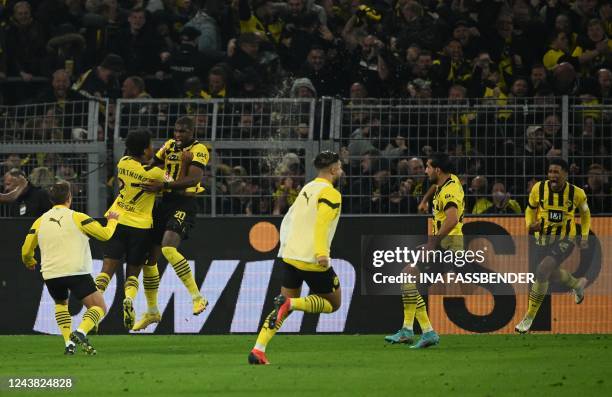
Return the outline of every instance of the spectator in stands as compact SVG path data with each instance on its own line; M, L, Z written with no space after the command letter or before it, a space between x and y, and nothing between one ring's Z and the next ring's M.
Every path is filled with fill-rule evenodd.
M18 197L22 194L23 190L27 187L27 182L26 178L21 175L18 175L16 180L12 180L7 184L6 179L3 183L4 186L3 193L0 193L0 203L11 203L18 199Z
M494 214L520 214L522 211L520 204L516 200L512 199L510 195L506 190L504 183L500 182L495 182L492 188L492 195L491 200L492 204L481 213Z
M19 196L11 203L8 211L9 216L18 217L38 217L51 208L51 204L47 192L26 181L26 185ZM4 188L5 192L9 192L18 187L25 175L23 172L17 169L13 169L4 174Z
M391 140L384 150L383 153L384 156L391 159L396 159L409 156L410 154L407 139L401 135L397 135L394 139Z
M272 43L278 44L284 27L284 21L279 17L278 13L269 0L256 0L252 1L252 10L248 0L239 0L239 9L240 31L241 36L247 33L258 33Z
M52 170L47 167L35 167L29 175L29 179L33 185L45 189L57 182L54 174Z
M19 154L9 154L5 160L1 163L0 163L3 167L3 173L4 173L12 169L21 169L22 165L26 162L27 162L27 159L23 160Z
M574 67L570 62L564 62L554 67L552 79L553 89L557 96L566 95L575 95L579 87L578 82L578 76Z
M612 212L612 200L610 196L612 192L612 188L608 182L608 177L606 170L600 164L594 163L589 167L587 177L587 184L582 187L584 189L589 201L589 208L593 214L609 213Z
M152 98L146 91L145 82L140 76L130 76L125 79L122 85L122 98L125 99Z
M200 52L213 51L221 51L224 47L219 26L216 20L211 14L209 8L213 2L209 1L205 3L204 7L200 8L190 21L186 23L184 28L195 28L198 32L198 36L197 47Z
M422 159L417 157L412 157L408 162L408 175L410 178L410 188L409 193L415 198L417 203L419 203L428 189L428 185L426 176L425 171L425 167Z
M186 80L192 77L203 79L215 62L220 61L221 57L213 57L209 51L206 55L198 50L197 45L197 39L201 35L199 31L192 26L186 26L180 33L180 46L169 55L165 57L164 63L171 74L173 83L175 88L176 96L181 94Z
M77 92L70 89L70 77L68 72L64 69L57 69L52 76L51 87L41 93L33 102L36 103L53 103L55 102L64 104L65 102L86 100L83 96Z
M259 72L262 71L257 61L259 54L260 39L255 33L242 33L238 38L236 42L236 47L233 53L229 58L229 63L235 70L242 71L248 69L252 69Z
M439 76L437 80L438 90L442 92L448 92L448 88L452 85L466 85L472 77L472 67L464 58L461 43L457 40L454 39L449 41L444 49L444 55L434 62L436 73Z
M554 148L559 149L562 143L561 128L561 121L559 115L555 114L551 114L546 116L543 123L544 137L547 141L551 143Z
M63 69L69 74L70 78L80 75L84 71L85 55L84 51L86 42L84 37L76 31L74 26L68 24L58 28L56 35L48 41L46 47L47 55L44 69L45 75L49 75L58 69Z
M350 98L354 101L360 99L364 99L369 97L368 92L366 88L362 83L358 82L355 82L351 85L350 90Z
M204 99L217 98L225 98L228 94L227 77L226 72L224 68L220 66L215 66L209 71L207 80L208 84L207 91L204 91Z
M485 212L493 203L489 199L487 195L488 189L488 183L486 177L482 176L477 176L472 179L471 184L469 189L468 200L468 208L471 208L471 214L481 214Z
M161 69L161 55L164 50L162 41L156 31L154 31L151 24L147 24L147 17L144 9L140 8L135 8L130 11L128 19L128 25L120 31L116 40L110 43L109 51L117 54L122 57L125 64L125 71L131 75L141 75L153 74L157 72Z
M119 56L115 54L108 54L104 59L100 65L86 71L71 88L86 97L93 98L106 98L117 99L120 95L119 91L118 75L124 71L124 66L123 59Z
M315 0L287 0L287 3L279 2L274 4L275 9L279 12L282 19L286 21L292 21L306 14L311 13L317 16L318 20L321 25L327 25L327 15L324 8L316 4L315 5Z
M353 81L360 81L365 85L369 93L375 97L385 97L387 95L382 88L384 86L383 81L382 71L379 67L383 61L380 53L384 46L383 42L379 40L376 36L368 35L361 40L359 45L350 56L351 63L350 66L350 74Z
M466 19L459 19L454 23L452 33L452 39L459 41L466 59L471 60L477 57L481 47L480 33L478 29L470 24Z
M544 87L548 86L547 70L545 66L539 63L533 65L531 69L530 78L530 93L533 94Z
M317 98L317 92L314 86L310 80L306 78L300 78L295 80L291 88L291 98Z
M299 74L300 77L308 78L313 84L317 92L321 96L334 96L340 93L343 88L341 83L343 80L338 70L334 70L328 67L326 57L327 57L325 49L320 46L313 46L310 50L306 59L306 62Z
M553 70L560 64L564 62L569 62L577 66L579 64L577 58L572 57L572 50L570 46L570 40L568 34L563 31L557 31L552 36L549 43L549 49L544 55L542 61L547 70Z
M355 166L354 161L363 155L376 149L372 142L378 138L378 134L380 126L380 120L375 117L371 119L367 118L362 121L362 126L356 129L350 136L350 140L348 146L349 155L353 161L351 166Z
M601 68L605 68L611 66L612 48L612 40L606 37L603 25L601 21L597 19L591 19L587 25L587 35L578 38L577 46L571 56L578 58L581 68L582 73L586 75L595 71Z
M18 1L13 7L13 16L10 21L6 31L8 71L10 76L19 76L25 81L31 81L34 76L39 76L43 73L41 60L45 57L45 46L47 38L43 28L32 16L30 3L23 1Z
M275 192L272 194L273 198L273 208L272 215L281 215L286 213L289 208L293 203L296 199L299 191L301 187L295 185L295 180L291 177L284 177L280 179Z
M552 147L552 144L545 138L544 129L540 126L529 126L526 131L527 141L522 151L519 151L519 161L524 163L518 168L523 170L526 176L539 176L545 168L546 162L546 155Z

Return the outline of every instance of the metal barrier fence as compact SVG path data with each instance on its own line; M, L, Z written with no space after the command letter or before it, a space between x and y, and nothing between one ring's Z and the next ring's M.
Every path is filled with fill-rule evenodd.
M40 184L59 177L72 179L75 183L75 205L94 214L102 214L113 193L106 185L107 175L124 152L123 139L131 128L144 127L152 131L156 148L172 135L175 122L182 116L193 117L196 123L196 137L210 147L211 161L203 181L206 191L199 199L201 215L210 216L283 214L291 204L302 185L314 176L312 161L321 149L335 149L342 155L346 175L340 182L344 214L409 214L417 212L417 204L428 187L423 162L432 151L450 152L457 173L465 184L468 213L511 213L524 211L527 195L533 182L545 177L547 160L556 157L566 158L571 164L570 181L586 188L593 213L612 213L609 176L612 165L612 107L583 99L563 97L518 99L500 98L445 100L433 99L233 99L197 100L165 99L120 100L115 104L87 102L0 107L0 159L5 162L4 172L11 165L19 165ZM114 127L114 139L104 142L105 130ZM0 206L0 217L12 214L5 206ZM106 157L105 149L111 145L114 155Z
M424 172L424 162L428 154L437 150L450 153L457 174L464 184L468 213L519 213L524 210L530 189L534 182L546 176L548 159L563 157L570 162L570 182L586 188L594 213L610 212L612 199L610 186L607 181L611 158L612 126L610 122L612 107L607 106L573 103L567 96L562 98L504 99L450 99L402 100L369 99L358 101L344 100L333 139L346 164L346 178L342 185L345 212L359 214L391 214L414 213L428 185Z
M323 113L316 110L320 105L313 99L272 99L148 100L119 100L116 105L117 113L115 120L115 160L124 155L123 139L132 128L147 128L154 134L154 147L160 147L166 139L172 138L175 123L180 117L189 116L195 120L195 137L206 145L211 153L211 160L203 182L206 190L200 197L200 214L213 215L283 214L291 204L304 181L314 176L313 168L307 166L318 150L321 121L317 119Z
M0 204L0 217L19 216L30 213L28 207L40 206L44 208L45 202L32 199L35 187L44 188L58 180L66 180L72 183L73 209L80 211L85 211L94 216L101 216L105 207L107 164L105 133L106 127L105 113L108 108L106 101L76 101L63 103L51 103L0 107L0 153L3 175L16 167L28 178L30 186L22 196L13 202ZM12 189L12 178L8 175L4 177L3 186L5 194Z

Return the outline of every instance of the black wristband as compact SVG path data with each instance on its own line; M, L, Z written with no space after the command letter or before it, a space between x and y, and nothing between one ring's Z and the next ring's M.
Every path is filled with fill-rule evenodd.
M169 182L164 182L163 184L163 188L165 189L169 189Z

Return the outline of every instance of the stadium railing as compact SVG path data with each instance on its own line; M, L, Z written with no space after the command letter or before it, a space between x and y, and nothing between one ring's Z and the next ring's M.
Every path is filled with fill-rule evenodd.
M24 105L0 108L0 154L6 172L18 153L18 161L28 174L35 168L48 167L55 178L71 176L76 186L75 205L94 214L102 214L112 194L106 183L117 161L124 153L123 139L131 128L145 127L152 131L156 148L172 136L175 121L182 116L192 116L196 123L196 138L206 144L211 152L211 162L203 181L206 191L199 198L201 216L282 215L295 199L300 187L315 175L311 165L315 155L322 149L337 149L345 163L345 176L341 181L344 214L412 214L427 187L422 163L411 158L425 158L433 151L446 151L451 154L454 166L465 187L468 214L473 212L512 213L509 209L499 210L491 207L493 185L500 181L508 194L497 197L514 199L523 211L531 184L545 176L547 161L555 157L566 158L571 165L570 181L580 186L593 185L594 213L610 212L609 172L612 168L612 106L583 98L542 97L538 98L434 99L221 99L203 100L181 99L152 99L122 100L110 105L106 102L73 102L63 108L57 104ZM114 129L114 139L103 142L106 129ZM45 169L36 171L36 176L49 174ZM112 147L113 155L106 156L107 147ZM3 205L0 216L9 215Z
M318 151L329 148L339 151L345 164L346 177L340 182L344 197L343 210L345 214L397 214L416 213L416 207L427 187L421 163L411 158L424 158L433 151L445 151L451 154L455 169L465 186L468 214L476 207L475 213L514 213L510 207L492 209L494 183L501 183L506 192L503 203L514 200L512 208L524 210L530 186L545 175L547 160L561 156L571 163L570 181L580 186L587 184L593 167L602 169L601 181L606 188L607 171L610 167L611 106L585 103L583 99L563 97L529 98L439 99L289 99L119 100L115 120L115 160L123 154L122 139L131 128L145 127L153 131L157 147L170 137L176 120L183 115L193 116L196 122L196 136L211 149L211 166L204 183L207 189L201 200L201 214L208 216L283 214L293 201L304 182L313 177L312 160ZM600 193L601 201L610 197L608 191Z
M395 214L416 212L416 207L427 187L423 173L425 164L411 158L425 159L430 152L443 151L450 153L455 171L464 184L468 213L513 213L510 207L502 207L511 199L524 210L531 185L545 176L548 160L559 156L569 161L570 167L570 182L580 186L595 182L607 190L593 195L602 201L611 199L607 177L611 165L612 133L612 106L594 104L579 98L558 97L530 98L438 99L377 99L343 100L332 137L346 164L346 176L343 186L343 211L360 214ZM496 183L502 183L494 188L500 192L500 209L491 206L493 199L492 191ZM601 169L601 177L593 177Z
M45 187L60 179L70 181L73 186L73 208L80 211L85 211L93 216L101 216L106 205L107 157L105 136L108 101L76 101L61 103L49 103L12 106L0 106L0 152L3 174L14 168L22 170L34 186ZM19 208L13 203L0 205L0 217L19 216Z
M322 122L316 118L326 113L319 111L321 104L313 99L215 99L209 100L169 99L119 100L116 105L115 130L115 161L124 155L123 139L132 128L148 128L153 134L156 149L172 137L176 121L183 116L191 116L195 122L195 138L205 144L211 153L211 161L203 182L206 191L199 196L200 214L212 216L262 214L281 214L288 208L304 181L314 176L312 168L307 166L318 151Z

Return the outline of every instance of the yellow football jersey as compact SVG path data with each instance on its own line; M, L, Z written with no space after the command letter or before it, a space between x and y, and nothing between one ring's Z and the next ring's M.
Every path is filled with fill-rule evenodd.
M190 165L200 166L203 170L209 161L209 152L205 145L195 140L190 145L183 148L178 148L175 139L170 139L159 149L155 156L156 161L164 164L164 169L168 178L171 180L177 180L181 172L181 168L182 154L183 150L187 150L193 153L193 159ZM204 189L199 182L196 186L185 189L185 192L190 193L199 193L205 190Z
M588 213L587 196L583 189L567 182L565 184L560 192L554 192L550 186L548 180L535 184L530 192L528 204L530 209L537 210L536 220L540 222L541 226L541 232L535 233L536 240L539 245L547 245L555 241L566 237L571 238L576 237L576 230L575 213L576 209L582 208L583 212ZM583 225L583 234L588 236L588 225Z
M459 250L463 248L463 235L462 230L465 206L465 201L463 188L460 181L456 175L450 174L449 179L443 184L437 187L433 197L433 204L432 208L433 218L433 234L438 235L441 227L446 218L445 210L452 206L456 206L458 213L458 223L441 242L442 248Z
M117 176L119 183L119 194L109 210L120 212L119 223L123 225L143 229L150 229L153 225L152 212L155 200L155 193L142 190L140 186L143 183L151 181L165 181L166 177L164 171L154 166L144 165L137 160L129 156L122 157L117 165Z

